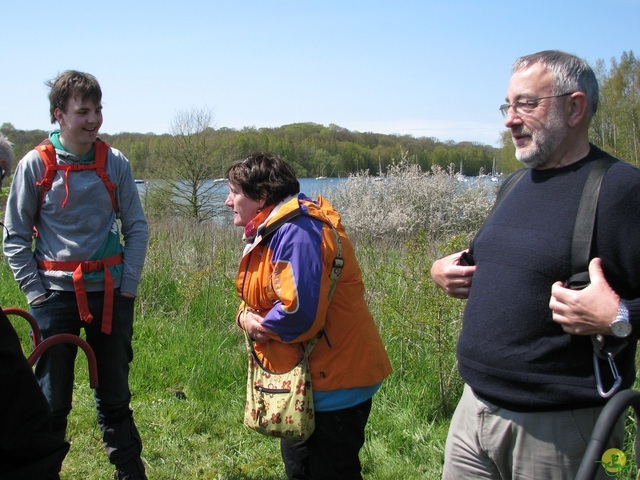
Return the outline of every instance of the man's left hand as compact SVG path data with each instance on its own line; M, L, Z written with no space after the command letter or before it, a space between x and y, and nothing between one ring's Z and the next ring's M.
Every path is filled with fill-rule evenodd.
M572 290L564 287L563 282L556 282L552 287L549 306L553 313L553 320L559 324L566 333L578 335L611 334L610 324L615 320L620 301L620 297L611 289L603 274L600 258L594 258L589 265L590 284L582 290Z

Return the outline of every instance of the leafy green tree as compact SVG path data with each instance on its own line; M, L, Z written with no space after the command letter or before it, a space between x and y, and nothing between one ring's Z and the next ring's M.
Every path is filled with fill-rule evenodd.
M612 58L610 62L610 68L607 70L603 61L598 61L595 68L600 84L600 100L599 107L590 129L590 138L597 144L617 157L638 165L640 161L640 63L631 50L622 54L620 60Z
M511 134L509 130L504 130L501 134L501 143L502 147L498 153L496 161L498 172L505 174L511 173L519 169L523 166L516 158L515 153L515 147L511 138Z

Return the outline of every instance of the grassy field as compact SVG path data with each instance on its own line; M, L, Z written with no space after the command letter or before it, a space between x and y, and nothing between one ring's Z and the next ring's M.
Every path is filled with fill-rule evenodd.
M143 458L151 480L187 479L264 480L285 479L277 441L248 430L242 425L246 375L246 353L243 339L233 320L238 303L234 283L242 248L239 229L227 229L214 225L198 225L176 218L161 220L151 216L149 252L137 301L134 338L134 359L131 370L132 408L144 443ZM437 173L422 186L409 166L406 181L400 182L394 207L402 206L402 211L379 213L385 204L374 204L389 195L388 186L361 178L344 190L339 211L350 211L348 226L363 273L369 303L395 370L375 397L361 457L364 477L371 480L440 479L448 423L463 387L455 366L455 349L464 303L445 296L430 280L429 269L434 258L465 247L491 202L485 191L459 192L456 186L450 187L446 175ZM63 466L62 480L98 480L111 478L113 469L106 459L96 423L93 397L88 380L86 360L79 353L74 398L68 433L72 446ZM0 264L0 304L4 307L27 307L4 259ZM13 323L23 339L24 353L30 352L27 323L17 318ZM634 458L632 442L624 448L628 459ZM360 185L362 199L349 200ZM635 467L619 478L634 479ZM409 220L411 235L399 235ZM375 228L371 228L371 211L377 212ZM635 421L629 417L629 429L635 434ZM410 212L413 218L401 218L403 212ZM434 233L446 232L436 239Z
M131 370L132 407L144 444L143 457L150 479L284 479L277 441L247 430L242 424L246 374L246 355L243 339L233 321L238 300L235 294L234 281L241 248L238 231L173 222L152 225L150 248L137 303L134 339L135 356ZM361 241L357 249L366 281L369 300L395 370L376 396L361 457L367 479L416 479L439 478L448 419L461 388L453 364L452 347L460 319L461 303L446 299L428 280L429 261L410 246L386 250L384 255L369 242ZM62 479L108 479L113 471L104 454L95 418L93 395L88 383L87 364L81 352L78 357L74 404L68 432L72 445L62 470ZM0 267L0 305L27 307L4 261ZM14 325L24 339L24 349L28 355L28 329L25 320L14 319Z

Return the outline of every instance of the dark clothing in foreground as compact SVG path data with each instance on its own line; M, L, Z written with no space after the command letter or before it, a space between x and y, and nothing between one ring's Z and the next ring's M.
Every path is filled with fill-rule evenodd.
M61 465L70 446L67 442L51 434L49 408L45 398L22 351L18 336L4 313L0 311L0 384L2 391L0 398L0 475L3 480L39 480L58 479Z
M361 465L358 458L358 454L365 441L365 429L372 405L372 398L351 408L334 411L324 412L316 412L316 426L313 434L304 442L289 440L281 440L281 451L288 479L293 480L357 480L361 479Z

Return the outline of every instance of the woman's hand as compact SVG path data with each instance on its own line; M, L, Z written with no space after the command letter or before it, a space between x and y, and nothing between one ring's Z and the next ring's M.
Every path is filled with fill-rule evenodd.
M266 328L262 326L262 321L264 317L254 310L247 309L245 316L245 327L247 332L251 338L257 342L265 343L271 340L268 334L271 333Z

